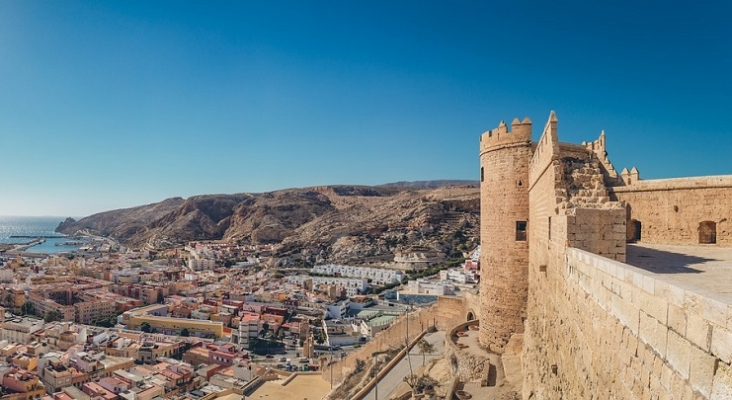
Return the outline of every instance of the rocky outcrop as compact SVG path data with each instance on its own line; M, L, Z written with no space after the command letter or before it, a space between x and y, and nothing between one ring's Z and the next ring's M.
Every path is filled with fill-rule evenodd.
M275 246L271 263L281 266L296 266L327 262L390 266L400 263L406 269L431 265L459 255L477 245L480 206L478 188L471 186L456 186L423 189L395 186L326 186L313 188L291 189L259 194L208 195L169 199L162 202L128 209L110 211L86 217L78 221L66 220L56 230L69 235L81 230L112 237L132 247L147 245L157 247L179 244L192 240L220 239L247 244L270 244Z

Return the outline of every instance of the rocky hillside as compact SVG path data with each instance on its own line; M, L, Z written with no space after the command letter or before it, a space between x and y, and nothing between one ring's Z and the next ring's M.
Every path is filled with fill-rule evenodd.
M131 246L162 248L192 240L221 239L248 244L271 244L275 247L269 263L285 266L332 262L360 265L378 265L408 268L436 263L471 249L478 243L479 227L479 188L472 186L450 186L427 189L411 187L386 185L373 187L361 186L331 186L283 190L259 194L210 195L168 199L162 202L133 208L100 213L75 221L68 218L56 231L68 234L83 230L112 237Z

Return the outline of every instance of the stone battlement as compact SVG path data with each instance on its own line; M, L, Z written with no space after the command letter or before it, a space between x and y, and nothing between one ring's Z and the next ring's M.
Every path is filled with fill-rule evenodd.
M514 144L525 144L531 142L532 134L532 122L527 116L522 122L516 117L511 124L510 132L506 123L502 120L497 128L487 131L480 136L480 154Z
M513 120L511 132L505 122L480 136L481 189L481 236L480 345L495 353L502 353L513 336L523 335L523 398L676 398L703 399L732 398L732 323L732 297L724 262L713 265L732 245L732 175L642 181L637 167L618 173L608 158L604 131L595 141L578 144L562 143L558 135L558 117L552 111L537 143L531 141L531 120ZM641 246L646 245L681 245L717 253L700 256ZM689 286L692 279L708 285L704 294ZM625 264L627 258L642 263L642 269Z

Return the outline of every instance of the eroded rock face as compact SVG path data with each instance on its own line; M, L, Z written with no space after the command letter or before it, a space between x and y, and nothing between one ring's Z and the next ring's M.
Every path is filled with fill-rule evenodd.
M77 221L67 220L58 227L57 231L70 234L83 230L110 236L132 247L144 245L163 246L194 240L219 239L248 244L274 244L272 264L283 266L309 265L328 262L386 266L402 266L405 270L441 262L476 247L479 227L479 189L471 186L457 186L422 189L394 186L327 186L298 189L291 189L259 194L209 195L170 199L150 205L95 214Z

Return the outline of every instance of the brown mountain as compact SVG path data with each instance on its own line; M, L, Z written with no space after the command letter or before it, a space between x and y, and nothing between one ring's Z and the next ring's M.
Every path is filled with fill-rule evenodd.
M366 265L388 265L406 268L438 262L471 249L478 243L479 221L479 189L471 185L427 188L385 185L381 186L330 186L283 190L258 194L206 195L191 197L187 199L175 198L149 205L100 213L76 221L69 219L60 224L56 231L69 234L84 230L114 238L130 246L162 248L192 240L221 239L243 243L275 245L271 263L281 265L295 265L332 262Z

